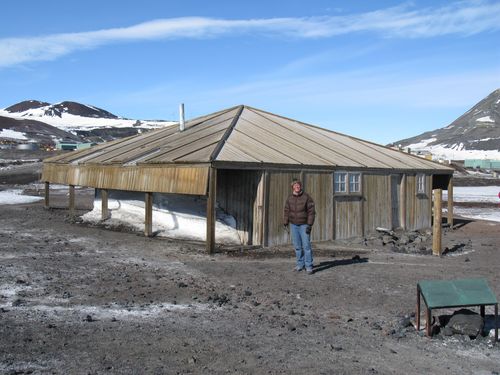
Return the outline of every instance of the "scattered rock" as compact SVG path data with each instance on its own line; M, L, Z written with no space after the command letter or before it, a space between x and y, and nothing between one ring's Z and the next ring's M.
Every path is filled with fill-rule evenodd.
M94 322L96 321L91 315L87 315L84 319L84 321L89 322Z

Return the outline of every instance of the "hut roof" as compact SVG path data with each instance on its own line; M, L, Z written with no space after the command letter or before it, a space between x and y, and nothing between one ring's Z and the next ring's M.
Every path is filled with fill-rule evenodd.
M78 165L139 166L157 166L163 164L196 164L215 163L228 164L232 163L286 165L291 167L342 168L415 170L431 170L440 173L450 174L453 170L446 166L387 147L280 116L247 106L241 105L187 121L184 131L180 131L178 126L173 126L95 146L90 149L58 156L45 161L49 163Z

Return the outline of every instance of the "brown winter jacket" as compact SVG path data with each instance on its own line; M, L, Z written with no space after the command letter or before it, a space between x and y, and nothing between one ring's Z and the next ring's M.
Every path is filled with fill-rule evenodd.
M306 193L302 191L299 195L290 194L287 199L285 203L284 210L284 224L287 225L290 223L298 225L307 224L311 226L313 225L315 218L315 205L313 199Z

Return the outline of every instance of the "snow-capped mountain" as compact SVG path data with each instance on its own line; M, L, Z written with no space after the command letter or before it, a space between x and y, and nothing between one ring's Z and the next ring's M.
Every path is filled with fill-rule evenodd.
M0 129L11 129L6 120L2 121L2 118L9 118L17 120L33 120L47 124L63 131L68 132L86 141L91 141L100 142L114 139L136 134L147 130L154 129L174 124L176 122L157 120L139 120L122 118L100 108L69 101L53 104L35 100L29 100L15 104L0 111ZM0 138L6 137L0 133Z
M410 138L394 142L393 145L400 145L405 148L410 148L415 151L431 152L434 158L453 160L476 159L500 159L500 89L497 89L478 103L468 111L446 127L432 131L426 132L420 135Z

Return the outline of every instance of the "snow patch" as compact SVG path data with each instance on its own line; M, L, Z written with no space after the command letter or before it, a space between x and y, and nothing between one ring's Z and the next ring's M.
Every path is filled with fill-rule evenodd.
M486 116L484 117L483 117L476 119L476 122L490 122L494 123L495 121L490 117L492 116Z
M187 240L206 241L206 199L194 196L155 194L153 209L153 231L157 236ZM96 224L100 223L112 227L128 226L138 231L144 231L145 206L143 201L138 199L130 194L127 198L124 194L124 198L108 198L108 207L111 217L102 222L101 199L94 200L94 209L81 217L85 222ZM217 242L228 244L241 244L241 240L236 229L236 220L232 216L225 213L218 207L216 213L217 219L215 229Z
M421 140L420 142L408 145L407 147L413 150L417 150L420 148L426 147L428 144L433 142L436 141L437 138L428 138L430 139Z
M0 132L0 136L1 138L5 138L21 140L26 140L29 138L27 138L25 133L20 132L9 129L1 129Z
M41 200L45 198L32 196L22 195L23 190L17 189L13 189L15 190L10 190L0 191L0 205L15 204L33 203Z
M477 186L472 187L453 187L453 202L477 202L482 203L486 202L493 203L500 203L500 199L498 195L500 192L500 186ZM443 190L443 199L447 201L448 192Z

